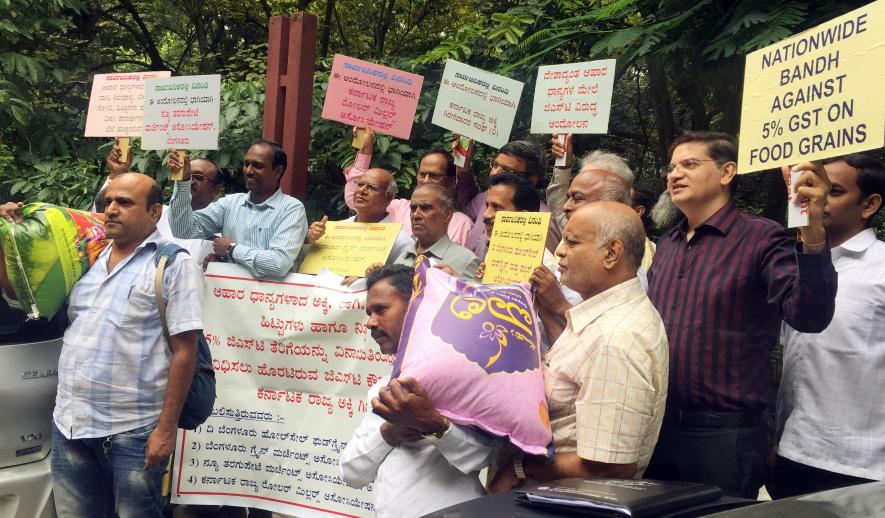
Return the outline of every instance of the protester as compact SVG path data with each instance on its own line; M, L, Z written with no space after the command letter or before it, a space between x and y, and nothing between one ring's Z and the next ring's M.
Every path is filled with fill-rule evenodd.
M178 255L165 272L163 296L166 300L170 339L165 338L156 303L154 252L168 240L155 229L161 213L161 190L151 178L134 172L115 176L105 192L106 235L114 240L101 254L97 262L75 285L68 301L71 324L64 336L58 371L58 384L52 440L51 459L55 506L60 516L162 517L161 482L169 457L174 448L179 417L195 370L197 340L201 325L202 277L197 263L185 254Z
M638 215L628 206L613 202L596 202L581 208L567 221L562 242L556 250L563 283L580 294L583 301L568 311L568 325L544 359L544 375L553 435L554 455L552 464L543 457L515 457L498 471L490 485L491 492L505 491L527 480L546 481L569 477L641 478L651 456L663 418L667 389L667 340L663 322L639 284L637 272L643 253L644 232Z
M479 259L469 250L451 241L447 234L447 227L453 212L454 201L451 192L438 185L427 184L417 187L411 197L411 214L412 230L415 241L398 256L394 263L414 267L420 254L428 258L433 266L447 265L459 276L472 278L480 263Z
M175 237L213 239L213 251L216 258L230 260L243 266L256 278L280 278L295 270L298 253L305 238L307 228L304 207L300 201L283 193L278 184L287 167L286 153L279 144L271 140L259 139L252 144L245 156L243 170L247 193L230 194L200 210L193 211L191 207L191 180L192 172L188 158L181 164L174 152L168 156L169 168L184 168L184 180L175 182L170 207L172 216L170 222Z
M822 333L801 333L784 323L780 340L784 347L783 372L777 404L777 454L771 478L765 485L772 497L781 498L885 479L885 407L878 398L885 392L885 378L882 374L885 356L885 244L877 239L869 223L881 208L885 189L885 166L866 152L825 160L824 170L833 185L822 217L832 250L833 263L839 277L832 322Z
M423 515L468 500L483 496L484 492L478 478L479 471L491 463L496 440L469 427L452 423L435 409L418 381L413 378L392 379L386 375L368 390L367 399L371 401L373 411L366 413L341 455L339 463L342 477L348 485L359 488L374 483L372 494L377 516L399 518ZM382 353L396 354L412 289L414 269L399 265L381 267L369 276L366 307L369 317L368 326Z
M657 195L652 190L644 188L635 188L633 192L632 206L640 217L648 237L654 226L651 217L651 211L657 199ZM650 260L648 266L650 269ZM646 257L644 255L644 263ZM653 256L653 250L651 255ZM650 243L651 241L646 242Z
M344 221L366 223L391 223L391 218L387 211L388 204L395 199L397 188L395 179L389 171L378 168L367 170L360 179L355 182L356 187L353 198L356 215L349 218ZM397 236L388 258L388 263L392 262L414 242L408 233L402 227ZM307 232L306 243L313 246L325 233L325 225L328 220L326 216L322 220L312 223Z
M458 169L457 198L459 204L470 218L474 218L474 224L465 246L475 253L479 258L484 259L487 251L489 236L482 221L482 216L486 203L487 192L480 192L471 164L474 147L472 140L468 149L464 167ZM541 150L535 145L527 141L519 140L505 144L490 164L489 178L506 171L526 176L534 188L542 188L546 167L546 160ZM547 250L554 250L561 237L557 223L551 218L546 246ZM540 211L551 212L542 201Z
M673 204L669 191L665 190L659 196L651 210L651 219L655 228L661 231L667 231L677 225L684 217L681 211Z
M647 473L648 478L699 482L716 485L729 495L755 499L764 480L768 451L768 439L765 412L772 403L774 375L769 357L777 342L781 320L803 332L818 333L827 327L833 315L836 280L822 218L830 185L823 167L807 162L796 167L804 172L798 184L797 198L808 202L809 224L799 229L798 237L775 222L738 211L730 193L737 168L737 142L723 133L689 132L672 143L670 164L665 167L672 201L686 216L679 225L660 239L649 276L649 296L666 324L670 350L670 380L668 409L658 446Z
M433 184L439 185L450 191L454 190L456 182L456 168L451 154L441 149L430 149L420 158L416 178L418 185ZM347 179L344 191L345 203L355 211L354 195L357 183L369 169L374 148L375 133L369 127L361 130L357 128L353 129L355 136L358 131L365 131L363 144L354 161L354 165L346 170L344 174ZM461 211L454 210L451 220L447 229L447 234L452 241L462 246L466 243L468 234L473 226L472 220ZM405 232L411 236L410 200L405 198L391 199L387 209L391 222L401 223Z

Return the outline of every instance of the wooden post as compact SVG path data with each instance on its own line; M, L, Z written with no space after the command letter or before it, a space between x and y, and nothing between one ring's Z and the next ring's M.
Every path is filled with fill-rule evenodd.
M305 201L307 194L307 172L312 110L312 100L317 30L317 18L310 13L300 12L285 16L277 16L270 19L266 84L266 97L264 105L263 137L279 141L288 156L288 166L281 182L281 187L284 192Z

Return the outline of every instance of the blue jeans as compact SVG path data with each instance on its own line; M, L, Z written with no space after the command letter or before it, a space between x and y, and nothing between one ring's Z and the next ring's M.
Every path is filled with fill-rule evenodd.
M70 441L53 425L51 465L55 506L59 518L78 518L83 517L108 518L163 517L162 480L168 462L161 463L160 467L150 470L144 470L145 452L148 438L157 425L153 424L105 438L75 439Z

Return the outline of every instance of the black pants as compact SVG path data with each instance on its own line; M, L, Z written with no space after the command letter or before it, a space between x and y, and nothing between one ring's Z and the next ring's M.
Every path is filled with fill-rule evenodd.
M756 499L760 488L765 482L769 441L767 426L763 423L745 427L725 427L705 428L684 426L664 420L657 445L644 477L648 479L694 482L718 486L727 496Z
M787 498L804 494L871 482L872 480L855 477L829 471L799 463L777 455L774 467L767 485L768 493L775 499Z

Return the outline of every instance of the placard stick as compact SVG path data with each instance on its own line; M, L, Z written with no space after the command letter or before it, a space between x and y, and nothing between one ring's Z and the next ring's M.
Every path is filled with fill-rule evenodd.
M128 159L130 150L130 137L117 137L117 144L120 151L120 162L126 163Z
M186 151L182 150L176 150L177 158L181 166L175 169L170 171L170 180L177 181L182 181L184 174L184 163L187 156Z
M365 141L366 135L366 128L357 128L354 133L354 137L351 144L353 148L360 149L363 147Z
M557 134L556 138L563 149L564 155L556 159L554 164L556 168L557 167L561 168L566 166L566 162L569 150L566 147L566 134Z

